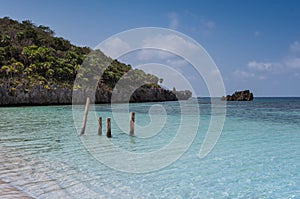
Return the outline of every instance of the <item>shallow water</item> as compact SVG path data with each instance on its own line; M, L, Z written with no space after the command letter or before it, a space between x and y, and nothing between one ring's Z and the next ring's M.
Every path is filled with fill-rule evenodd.
M228 102L226 119L222 134L214 148L204 159L199 159L198 154L206 133L210 119L210 99L200 99L199 103L194 101L184 102L185 112L178 102L150 103L131 104L128 110L136 112L136 137L130 137L126 134L128 121L128 111L126 105L121 104L111 107L107 105L97 105L91 108L85 136L79 137L76 128L81 126L82 114L77 114L76 110L83 111L83 106L74 107L68 106L18 107L0 108L0 180L34 198L177 198L300 198L300 98L257 98L251 102ZM187 120L188 128L182 128L188 139L192 139L192 144L178 160L168 166L154 171L143 173L135 173L138 160L133 160L126 167L134 172L125 172L111 168L104 163L106 159L117 162L122 158L112 150L111 145L117 146L124 151L135 153L146 153L155 152L169 144L176 135L178 129L181 125L183 113ZM112 130L113 138L109 140L105 136L97 137L97 122L95 118L100 115L104 118L112 116ZM195 121L196 108L200 105L200 127ZM193 128L197 129L197 134L195 138L188 136ZM120 121L115 120L112 114L112 110L120 116ZM0 192L4 198L6 193L0 186ZM146 166L156 160L149 160L144 162ZM142 134L150 130L153 134ZM161 158L161 162L166 161L167 157ZM106 129L103 122L103 134ZM153 117L149 117L149 110Z

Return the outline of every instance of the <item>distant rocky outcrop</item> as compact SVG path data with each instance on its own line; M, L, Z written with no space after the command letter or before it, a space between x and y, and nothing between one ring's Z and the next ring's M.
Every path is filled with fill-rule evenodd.
M253 92L252 94L249 90L245 90L243 91L237 91L231 95L227 95L226 98L224 95L221 99L221 100L232 101L252 101L254 97L253 96Z
M177 99L180 100L186 100L192 97L192 92L188 90L183 90L185 91L173 91L171 92L175 94Z

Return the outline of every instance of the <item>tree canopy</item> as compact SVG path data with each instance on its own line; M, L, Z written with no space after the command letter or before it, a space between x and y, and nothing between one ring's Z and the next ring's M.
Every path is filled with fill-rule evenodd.
M105 85L108 89L112 89L121 77L129 71L134 70L130 77L134 81L138 79L143 81L145 86L157 86L160 79L153 75L147 74L143 71L136 69L133 70L131 66L112 59L106 56L99 50L93 50L87 47L79 47L72 44L67 40L63 38L55 36L55 32L46 26L40 25L38 26L28 20L19 22L8 17L0 18L0 84L8 84L13 88L21 84L25 85L29 88L35 85L43 85L46 89L50 89L49 85L56 85L68 87L72 88L75 78L83 77L83 81L90 81L90 78L97 79L100 86ZM80 69L84 62L99 68L101 73L95 74L90 68ZM103 60L109 64L105 71L101 71L103 67ZM89 73L92 77L88 76Z

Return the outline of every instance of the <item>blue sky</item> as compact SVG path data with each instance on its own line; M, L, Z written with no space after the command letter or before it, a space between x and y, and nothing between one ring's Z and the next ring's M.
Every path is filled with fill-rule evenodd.
M144 1L140 0L122 1L103 0L95 1L38 1L28 0L24 1L8 0L1 0L0 13L1 17L7 16L20 21L28 19L37 24L47 25L56 32L56 36L61 36L78 45L93 47L114 34L133 28L146 27L157 27L170 28L183 33L192 38L204 47L214 60L222 75L227 93L231 93L236 90L249 89L254 92L255 96L300 96L300 1L294 0L274 0L270 1L264 0L251 0L203 1L199 0L189 1L166 0L162 1ZM196 95L202 96L207 94L201 86L197 86L198 82L194 78L191 82L196 91ZM124 59L124 61L130 62L130 60ZM132 60L133 66L136 61Z

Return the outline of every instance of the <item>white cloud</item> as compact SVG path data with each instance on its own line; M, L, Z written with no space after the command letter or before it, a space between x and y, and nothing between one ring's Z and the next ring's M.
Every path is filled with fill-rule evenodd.
M289 51L286 57L282 59L278 62L262 62L252 61L248 63L248 68L251 69L259 71L269 71L275 73L286 72L292 70L300 69L300 42L296 41L289 46Z
M273 63L264 62L260 62L252 61L248 63L248 67L251 69L253 69L261 71L267 71L271 69L274 65Z
M170 21L169 28L172 29L176 30L179 26L179 18L177 14L178 13L173 12L171 13L170 14L169 12L168 17Z
M256 73L262 73L275 74L279 74L285 71L286 71L287 67L283 62L265 62L249 61L247 65L249 70Z
M289 59L288 57L284 63L287 68L294 69L300 69L300 57L289 57Z
M154 49L146 49L148 48L144 49L138 50L137 55L138 60L145 61L165 60L167 60L175 57L176 56L164 50Z
M171 89L174 87L178 90L189 90L193 91L193 89L190 84L189 81L189 79L180 72L172 67L166 65L158 64L144 64L146 65L141 65L137 68L144 70L145 72L153 74L161 78L163 78L163 84L161 84L167 88Z
M164 35L160 34L162 35L158 35L155 37L150 37L144 40L144 47L146 48L150 48L154 46L163 50L166 49L167 49L173 52L170 53L174 53L175 52L181 54L186 54L184 53L179 53L182 52L191 52L196 51L199 47L183 38L177 35L173 34Z
M263 71L275 73L287 72L291 70L293 70L300 69L300 42L296 41L292 43L289 48L289 52L287 56L280 61L278 62L262 62L252 61L248 63L248 68L252 70L260 71L262 72Z
M211 35L214 30L216 27L216 26L215 22L211 20L207 20L203 18L201 18L200 21L200 30L203 35L207 36Z
M177 56L180 55L185 54L190 51L190 56L196 56L198 55L193 55L193 53L197 52L199 48L196 44L190 42L181 37L178 36L174 34L169 34L167 35L158 35L154 37L149 37L144 40L143 41L143 49L139 51L137 55L137 59L144 61L148 61L148 60L152 61L154 60L163 61L164 63L176 66L182 66L187 64L187 62L182 58ZM151 48L156 47L153 49Z
M290 49L290 52L288 56L287 56L283 62L286 67L292 69L300 69L300 42L298 41L294 41L290 46L289 51Z
M221 74L219 70L220 69L213 69L215 70L211 70L211 75L217 76L221 76Z
M124 52L125 52L131 49L129 44L121 39L117 37L115 37L106 41L101 47L101 51L108 56L109 56L115 59L119 57L123 51Z
M189 64L186 60L178 58L173 57L175 58L171 59L169 59L166 61L168 65L172 66L173 67L178 67L176 68L180 67L183 67L188 65Z
M145 62L155 62L165 64L174 68L176 68L178 69L185 66L189 65L189 62L188 62L183 58L174 54L171 53L164 50L154 49L143 49L136 52L137 54L136 59L137 57L138 61Z
M259 81L260 80L264 80L268 78L267 77L263 75L262 75L258 76Z
M293 53L300 53L300 42L297 41L293 42L290 46L290 52Z
M289 73L297 74L300 68L300 42L296 41L289 46L289 50L286 57L277 62L261 62L253 60L253 61L248 62L247 66L247 70L241 71L242 70L237 70L233 72L233 73L235 77L256 78L260 80L268 79L266 78L270 75L286 74Z
M251 78L255 77L255 74L247 71L239 70L235 70L233 73L236 78L244 79L247 78Z

